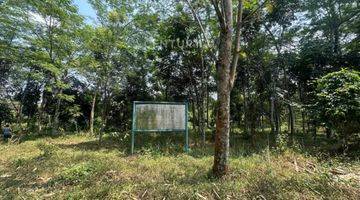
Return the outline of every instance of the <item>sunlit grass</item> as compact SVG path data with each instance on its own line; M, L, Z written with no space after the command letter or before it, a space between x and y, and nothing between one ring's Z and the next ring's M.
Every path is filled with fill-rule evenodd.
M7 152L0 155L0 199L43 199L47 198L62 199L77 199L81 198L92 199L155 199L252 199L256 198L277 199L359 199L360 185L356 179L344 180L330 173L331 169L341 167L355 174L359 173L360 165L357 160L346 164L336 159L330 161L320 161L315 157L299 153L293 150L287 150L283 152L269 151L266 148L244 154L240 152L249 147L244 144L233 145L230 163L230 171L228 176L219 180L212 178L209 173L212 165L212 148L210 144L206 147L198 147L192 146L192 151L188 154L183 153L181 143L172 142L171 137L139 136L137 143L137 153L133 155L128 154L129 140L122 138L107 137L100 146L95 138L78 135L72 135L55 138L43 138L26 141L20 144L0 144L0 152Z

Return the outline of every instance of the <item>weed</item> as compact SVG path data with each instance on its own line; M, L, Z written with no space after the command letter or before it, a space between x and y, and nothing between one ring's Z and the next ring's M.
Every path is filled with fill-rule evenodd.
M80 163L82 164L77 164L65 169L60 173L56 179L56 182L65 184L66 185L72 185L74 184L83 182L90 178L96 171L96 167L94 164L90 163Z

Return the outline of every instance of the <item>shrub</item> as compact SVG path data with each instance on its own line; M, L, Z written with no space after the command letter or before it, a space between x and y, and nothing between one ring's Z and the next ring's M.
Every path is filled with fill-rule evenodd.
M360 73L356 71L351 71L343 68L341 71L330 73L321 78L316 81L317 85L316 92L317 92L315 105L313 107L317 116L318 120L330 128L335 129L338 134L343 140L345 145L347 144L349 137L360 131Z

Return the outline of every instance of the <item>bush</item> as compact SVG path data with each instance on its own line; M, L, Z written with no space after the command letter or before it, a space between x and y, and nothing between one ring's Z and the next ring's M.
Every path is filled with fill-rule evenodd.
M343 68L341 71L330 73L321 78L316 81L317 85L316 91L317 93L316 97L316 102L313 108L319 121L325 125L325 126L336 130L337 134L343 139L344 144L347 144L349 137L360 131L360 73L356 71L351 71Z

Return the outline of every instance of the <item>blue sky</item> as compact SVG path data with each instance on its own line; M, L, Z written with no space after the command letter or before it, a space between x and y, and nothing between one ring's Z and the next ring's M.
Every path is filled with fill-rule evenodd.
M74 0L75 5L77 5L79 9L79 13L84 16L85 16L85 22L89 24L94 24L94 20L96 20L96 14L94 10L93 10L91 6L88 2L87 0Z

